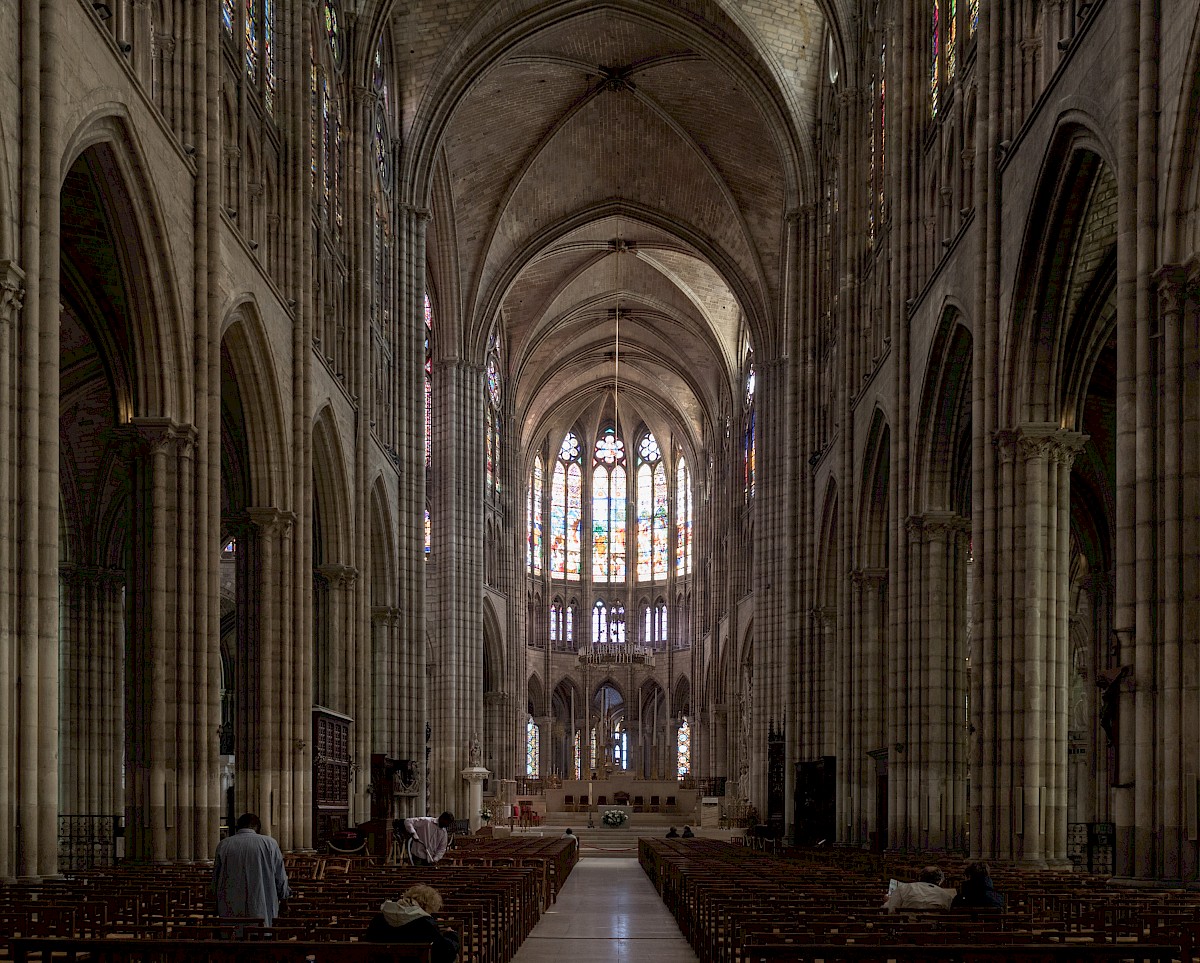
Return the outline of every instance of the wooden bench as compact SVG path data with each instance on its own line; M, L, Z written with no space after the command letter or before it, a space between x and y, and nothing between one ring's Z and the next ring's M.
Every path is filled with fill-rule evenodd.
M21 938L13 941L14 963L29 963L33 960L99 963L244 963L248 958L260 963L384 963L431 963L431 950L429 945L357 943L257 942L251 947L240 941L160 940L86 940L55 938Z
M746 948L746 959L752 963L771 961L775 963L869 963L940 961L951 963L1102 963L1106 961L1133 961L1137 963L1170 963L1179 956L1179 946L1135 943L1071 945L1019 944L991 945L969 944L908 945L900 944L863 945L859 944L789 944L764 944Z

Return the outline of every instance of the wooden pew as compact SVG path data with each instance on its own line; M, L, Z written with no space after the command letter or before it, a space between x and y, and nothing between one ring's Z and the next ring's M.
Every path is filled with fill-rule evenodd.
M259 942L248 948L246 943L238 941L146 940L83 940L56 938L22 938L13 941L14 963L29 963L33 960L99 963L244 963L248 958L260 963L384 963L431 963L430 946L398 944L282 942Z

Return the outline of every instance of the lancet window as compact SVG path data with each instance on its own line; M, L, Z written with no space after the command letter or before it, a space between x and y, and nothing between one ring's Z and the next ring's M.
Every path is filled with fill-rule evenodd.
M526 730L526 777L534 779L540 778L540 729L530 716L527 721Z
M679 779L687 776L691 770L691 732L690 723L685 715L678 728L677 735L677 772Z
M755 483L756 440L755 436L756 422L755 400L756 378L752 353L747 365L744 397L742 445L744 480L744 493L747 500L753 498Z
M637 581L650 581L665 578L667 569L667 493L666 470L661 450L653 434L648 432L641 438L638 448L637 491Z
M677 462L676 471L675 510L676 541L675 545L676 573L681 576L690 574L692 569L692 499L690 473L684 458L680 456Z
M564 439L556 461L551 487L550 570L552 576L578 582L581 575L581 543L583 479L580 446L577 436L569 431Z
M372 83L375 99L372 137L374 153L371 317L372 325L372 367L374 408L370 422L372 430L392 459L398 462L398 426L396 388L397 346L399 342L398 321L395 310L396 295L394 261L395 240L392 194L392 148L390 115L391 101L389 78L390 62L386 31L378 42L373 62Z
M624 446L614 427L608 426L596 441L593 460L592 497L592 523L593 535L592 558L592 577L594 581L624 581L626 574L626 523L627 503L626 460Z
M493 333L490 341L486 363L486 397L485 401L486 443L486 467L487 487L490 494L495 495L501 491L500 472L503 386L502 379L501 350L498 330Z
M530 572L535 575L540 575L542 571L543 515L542 491L544 479L544 467L540 452L535 458L531 474L529 496L529 525L527 563Z
M424 319L425 323L424 344L424 445L426 480L427 480L426 491L430 490L428 484L432 461L432 349L431 345L433 312L430 299L427 293L424 299ZM425 508L425 550L427 557L431 549L431 525L428 501Z

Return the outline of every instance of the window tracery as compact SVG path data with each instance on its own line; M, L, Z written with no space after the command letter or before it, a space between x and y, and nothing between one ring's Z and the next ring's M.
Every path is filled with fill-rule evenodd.
M594 581L624 581L626 574L626 517L627 507L626 460L624 446L614 427L610 426L601 433L596 443L593 460L592 497L592 576Z
M577 436L572 432L568 432L560 448L553 475L551 494L550 575L578 582L581 571L582 479L581 449Z
M743 420L743 446L744 494L747 501L753 498L755 485L756 440L755 436L756 420L755 395L756 385L756 377L753 359L753 351L749 355L745 385Z
M637 547L637 581L650 581L665 578L667 567L667 495L666 472L661 450L653 434L647 432L640 441L638 450L637 497L638 540Z
M680 779L686 776L691 772L691 728L686 714L682 719L677 732L677 774Z
M544 480L544 469L541 454L535 456L531 477L529 495L529 525L527 563L530 572L535 575L540 575L542 570L543 514L542 491Z
M680 456L677 463L676 474L675 507L676 541L676 573L681 576L691 574L692 568L692 500L690 474L684 457Z
M526 730L526 778L540 779L540 729L530 716L527 721Z
M485 402L486 444L486 466L487 486L490 494L497 495L502 490L499 478L500 469L503 386L499 334L498 330L493 332L489 345L486 363L486 398Z

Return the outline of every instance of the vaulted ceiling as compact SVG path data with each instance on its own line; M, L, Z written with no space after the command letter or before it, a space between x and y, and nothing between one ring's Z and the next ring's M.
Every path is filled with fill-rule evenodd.
M459 321L440 347L466 357L474 355L499 317L507 348L509 381L527 444L592 407L618 378L624 407L661 414L680 438L699 439L734 402L747 338L759 352L775 353L787 266L787 215L805 200L811 176L807 156L826 21L812 0L770 12L748 3L567 2L539 7L517 3L452 6L448 24L444 6L417 4L392 12L394 43L406 66L406 150L425 153L433 218L428 237L430 275L440 317ZM415 180L423 163L419 156L408 161ZM441 10L438 34L426 19Z

